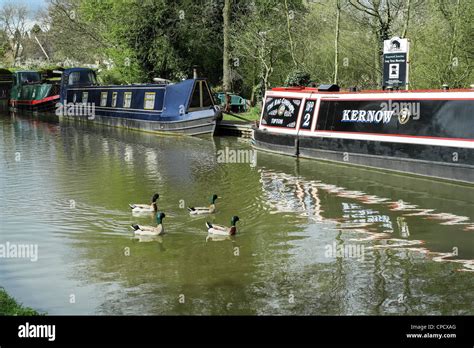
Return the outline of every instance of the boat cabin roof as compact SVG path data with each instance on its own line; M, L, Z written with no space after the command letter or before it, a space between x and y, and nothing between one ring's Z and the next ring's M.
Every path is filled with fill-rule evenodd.
M441 92L445 93L454 92L474 92L474 89L450 89L446 90L440 89L433 89L411 90L371 90L349 91L321 91L315 87L303 87L280 87L272 88L271 91L280 92L304 93L321 94L364 94L385 93L389 94L400 93L426 93Z
M39 71L33 70L17 70L13 72L14 74L27 73L38 73L39 75Z

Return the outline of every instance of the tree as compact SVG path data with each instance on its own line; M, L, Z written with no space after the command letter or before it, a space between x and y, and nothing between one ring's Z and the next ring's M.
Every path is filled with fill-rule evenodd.
M0 10L0 26L7 35L9 39L13 53L13 64L15 65L17 60L21 53L21 47L22 43L27 31L26 27L28 14L28 9L25 5L19 4L6 3Z
M349 3L358 11L357 16L359 18L363 21L367 21L372 29L372 32L377 39L378 51L375 61L380 83L381 83L383 48L383 42L391 37L393 29L393 22L398 17L400 12L403 7L403 2L399 0L369 0L365 1L359 0L349 0Z
M84 3L80 0L48 0L48 8L39 12L37 16L37 21L42 29L42 37L41 42L50 48L48 52L52 60L61 62L68 61L76 61L80 64L86 63L91 64L104 57L104 52L108 45L98 32L102 22L96 22L88 21L81 9Z
M7 52L8 52L10 48L9 44L9 40L7 35L5 31L1 30L0 31L0 61L5 61L6 59Z
M278 81L282 83L288 73L292 68L291 64L293 63L291 50L293 46L289 42L288 36L282 33L288 33L288 9L291 3L284 3L274 0L262 0L246 6L242 6L240 16L236 16L233 22L233 28L232 39L234 43L234 54L241 61L245 63L251 64L251 69L247 68L241 67L241 71L248 69L252 77L252 100L257 87L259 88L258 94L263 94L266 89L270 86L270 80L274 75L275 69L278 69L279 73Z
M26 15L17 5L3 6L0 16L0 36L5 44L0 49L0 53L10 59L44 57L34 37L36 36L52 61L72 60L80 64L99 63L105 81L120 83L145 82L154 77L163 77L174 80L190 77L193 65L199 65L200 75L208 78L211 84L222 85L223 89L237 91L253 101L269 87L287 83L295 84L298 76L311 76L314 82L373 88L380 86L383 41L397 34L411 40L411 55L410 84L415 87L432 88L447 82L452 87L461 87L473 82L473 8L468 1L454 0L329 0L320 1L298 0L219 0L178 0L174 1L154 0L48 0L48 10L43 12L28 37L25 27Z
M339 55L339 42L340 24L341 8L341 4L340 0L336 0L336 19L335 40L335 58L334 67L334 84L337 84L338 80Z
M231 0L225 0L223 10L223 89L225 93L230 92L232 87L231 84L232 80L231 76L230 59L230 26L231 4Z
M411 80L414 88L440 88L442 84L447 84L452 88L466 87L474 80L472 49L472 39L474 35L472 24L474 17L472 6L468 2L458 1L437 0L429 3L425 3L417 10L418 14L415 21L416 25L411 30L412 43L411 52ZM433 42L437 42L434 48Z

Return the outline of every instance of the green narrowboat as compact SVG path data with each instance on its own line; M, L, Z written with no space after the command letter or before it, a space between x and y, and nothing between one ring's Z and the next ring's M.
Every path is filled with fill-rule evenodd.
M10 97L10 106L17 110L38 111L50 111L54 110L56 104L59 100L60 86L59 81L45 80L40 72L36 71L28 71L15 71L13 74L13 84Z

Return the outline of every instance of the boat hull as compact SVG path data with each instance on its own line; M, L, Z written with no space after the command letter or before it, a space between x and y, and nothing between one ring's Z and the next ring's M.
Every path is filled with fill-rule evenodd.
M468 149L464 148L413 144L408 144L348 139L333 139L270 133L260 130L255 130L253 143L257 149L303 158L323 160L351 165L363 166L437 178L469 183L473 183L474 167L474 149ZM453 154L464 159L462 164L453 162Z
M56 109L56 105L59 101L59 95L47 97L41 100L22 100L10 99L9 103L11 108L15 110L31 112L52 112Z
M96 115L92 117L84 116L75 116L59 115L60 117L79 122L83 122L99 124L114 127L124 128L134 130L159 134L160 133L180 135L189 135L193 136L198 135L214 134L216 125L215 116L210 116L206 118L193 119L180 121L166 122L151 120L146 120L130 118L117 117L113 116Z

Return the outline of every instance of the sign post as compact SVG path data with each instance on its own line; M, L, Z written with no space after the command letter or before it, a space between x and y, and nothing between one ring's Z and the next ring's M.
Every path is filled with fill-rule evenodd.
M383 84L384 88L389 87L393 87L397 88L404 87L408 90L409 80L408 81L409 71L409 43L408 39L400 39L399 37L395 37L389 40L384 40L383 61Z

